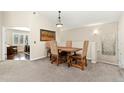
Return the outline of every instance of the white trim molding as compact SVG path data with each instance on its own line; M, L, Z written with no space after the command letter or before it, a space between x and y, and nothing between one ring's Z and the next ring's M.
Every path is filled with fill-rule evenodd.
M124 64L121 64L119 61L119 66L120 68L124 68Z
M117 64L107 61L99 60L96 62L103 63L104 63L112 65L119 66L119 64Z
M46 58L46 56L41 56L43 57L39 57L31 59L29 60L32 61L33 61L41 59Z
M97 61L91 60L91 63L95 63L93 64L97 63Z

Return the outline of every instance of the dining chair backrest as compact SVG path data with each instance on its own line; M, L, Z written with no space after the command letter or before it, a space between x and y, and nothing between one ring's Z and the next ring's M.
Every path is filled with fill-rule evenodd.
M50 48L50 41L46 41L45 46L47 47L45 48Z
M55 41L50 41L51 54L55 55L59 55L58 54L57 42Z
M88 40L85 40L83 45L82 58L86 57L87 55L89 42Z
M72 41L66 41L66 47L72 47Z

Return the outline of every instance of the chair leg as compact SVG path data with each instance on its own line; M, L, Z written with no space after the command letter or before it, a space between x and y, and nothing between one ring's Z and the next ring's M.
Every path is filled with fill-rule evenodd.
M51 64L53 64L53 61L54 63L57 59L57 58L51 55Z
M85 65L87 68L87 59L85 57Z
M82 66L81 70L84 70L84 66Z
M54 63L56 59L52 59L54 60L51 60L51 64L53 64L53 61Z
M80 67L81 65L81 70L84 70L85 64L85 60L86 59L82 60L81 64Z
M52 65L54 61L55 63L56 59L55 59L51 61L51 63Z
M71 59L69 59L68 66L69 68L71 65L71 61L72 63Z
M59 58L57 56L57 66L59 66L59 62L60 64L59 59Z
M53 61L51 61L51 64L53 64Z
M57 66L59 66L59 61L57 57Z
M50 54L50 58L51 64L53 64L53 60L51 59L53 59L51 55Z
M68 63L68 67L70 67L72 63L72 61L73 59L69 57L68 60L69 60Z
M50 61L52 59L52 55L50 53Z

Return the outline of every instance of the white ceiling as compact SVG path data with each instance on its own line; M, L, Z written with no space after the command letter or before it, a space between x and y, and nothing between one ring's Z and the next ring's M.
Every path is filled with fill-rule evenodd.
M63 29L65 30L75 28L77 28L89 25L98 24L106 23L117 22L120 16L121 12L117 12L111 11L112 12L108 11L104 12L105 11L101 12L103 11L100 12L96 11L89 12L91 11L87 12L83 11L62 11L61 16L62 21L63 25ZM44 11L39 13L41 14L48 18L48 20L49 20L54 24L56 25L57 21L58 13L57 11Z

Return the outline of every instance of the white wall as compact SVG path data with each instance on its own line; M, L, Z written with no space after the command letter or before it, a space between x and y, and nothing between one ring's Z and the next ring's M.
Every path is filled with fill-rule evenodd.
M0 12L0 61L2 57L2 12Z
M31 45L30 43L31 47L31 54L30 52L31 56L30 54L31 60L32 60L44 57L46 56L45 42L44 41L40 41L40 29L44 29L49 30L56 31L56 29L55 24L51 23L50 22L46 17L42 15L42 12L39 16L39 14L33 15L32 13L31 31L30 36L31 36L30 40L31 38Z
M118 29L118 52L119 50L118 54L119 58L119 63L120 67L123 67L124 69L124 14L123 12L119 20Z
M7 12L3 12L3 18L4 22L3 23L5 27L30 27L31 16L31 12L21 11L7 11L9 12L5 11Z
M60 36L61 41L64 42L62 41L72 40L74 42L80 42L85 40L89 40L91 42L95 42L97 43L96 48L97 46L98 60L100 61L104 61L109 62L109 61L113 63L111 64L118 64L117 61L117 55L115 56L110 56L106 55L108 56L103 56L101 53L101 46L102 48L101 43L101 36L102 36L104 32L109 31L107 32L116 31L117 33L117 22L112 22L114 23L110 23L97 26L91 27L87 27L83 28L85 27L74 29L69 30L60 32L62 36ZM99 33L96 35L93 34L95 30L98 30ZM117 53L117 50L116 51Z

